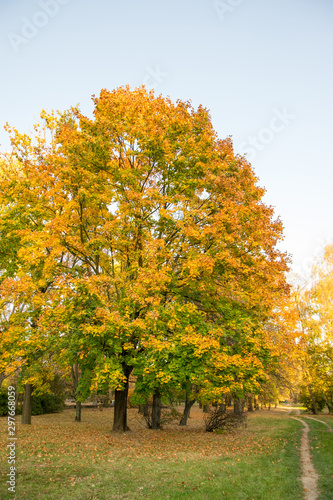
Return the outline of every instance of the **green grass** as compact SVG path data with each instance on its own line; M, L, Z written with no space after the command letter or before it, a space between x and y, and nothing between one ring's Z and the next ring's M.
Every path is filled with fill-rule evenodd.
M272 411L255 412L249 419L247 430L229 434L205 433L202 426L202 412L194 407L188 430L172 424L161 431L152 431L144 428L138 418L136 410L130 410L130 426L133 430L123 436L110 433L112 418L111 409L101 412L85 410L81 424L73 422L74 414L72 410L67 410L61 414L34 417L32 426L18 426L17 437L17 457L18 475L16 495L7 491L5 475L8 471L5 452L0 457L3 466L0 493L1 500L72 499L93 500L116 499L147 499L154 500L177 499L201 499L214 500L222 498L237 500L295 500L304 498L301 482L300 449L301 426L285 414ZM1 434L6 441L6 418L1 418L0 423Z
M320 493L319 500L333 500L333 432L330 432L327 427L320 423L310 419L305 419L311 429L309 434L311 450L314 465L319 475L318 487ZM323 415L313 416L313 417L328 423L333 431L333 416Z

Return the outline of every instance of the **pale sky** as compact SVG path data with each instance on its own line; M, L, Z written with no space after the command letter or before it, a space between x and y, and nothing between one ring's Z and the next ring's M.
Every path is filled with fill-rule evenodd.
M267 190L265 202L274 206L285 227L285 241L279 246L293 255L293 270L306 273L312 256L327 243L333 242L333 155L332 151L333 81L333 0L122 0L0 0L0 48L1 52L0 135L1 150L9 150L8 134L1 128L7 121L21 131L30 131L42 108L62 110L79 103L83 112L90 114L92 110L91 94L99 94L101 88L113 89L127 83L134 87L144 84L173 99L191 100L195 107L201 104L210 110L214 127L220 137L233 136L235 151L247 155L260 182Z

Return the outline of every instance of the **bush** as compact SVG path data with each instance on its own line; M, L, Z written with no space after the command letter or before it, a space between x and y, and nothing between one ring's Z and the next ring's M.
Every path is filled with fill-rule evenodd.
M216 432L227 431L239 428L240 427L247 428L247 418L246 414L239 415L232 413L226 413L223 409L219 408L212 410L204 417L205 428L207 432Z
M0 416L7 416L8 414L8 398L7 391L4 391L2 388L0 391Z
M46 394L36 394L32 396L32 415L38 415L52 413L56 413L62 411L64 408L64 399L62 396L54 394L44 393Z
M1 390L0 388L0 417L3 416L7 416L8 414L8 394L7 389L2 388ZM16 407L15 414L17 415L22 413L22 408L18 407L17 409Z

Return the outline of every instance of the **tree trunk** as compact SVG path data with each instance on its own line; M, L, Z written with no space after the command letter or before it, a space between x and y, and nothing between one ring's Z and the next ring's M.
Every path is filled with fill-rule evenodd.
M151 428L154 429L160 429L161 427L161 397L159 388L157 388L153 396L152 413L152 424Z
M312 403L313 409L313 413L317 415L319 414L317 406L315 399L313 395L312 389L310 383L308 386L310 396Z
M81 415L82 405L80 400L79 402L79 395L80 397L78 390L79 379L80 377L78 364L77 363L71 366L71 375L75 393L76 409L75 421L80 422L81 422Z
M329 414L332 414L333 412L333 399L332 397L332 402L330 402L326 396L325 394L324 397L324 398L329 411Z
M195 402L195 399L192 400L186 397L185 406L184 410L183 415L179 424L181 426L185 426L187 425L187 421L190 415L190 411Z
M15 413L17 414L18 407L19 395L18 385L16 383L15 390L16 391L15 398Z
M225 414L227 411L227 407L226 403L223 403L219 404L219 410L220 412Z
M144 403L146 404L140 404L139 407L139 412L141 415L142 413L144 417L148 417L149 415L148 403Z
M1 389L2 384L5 379L5 375L4 373L0 373L0 387Z
M325 398L327 403L328 411L329 409L329 414L333 414L333 398L332 396L331 401L330 401L326 398Z
M208 404L204 404L203 407L203 413L209 413L209 406Z
M248 412L252 412L254 411L253 406L253 398L252 396L248 396Z
M24 425L31 425L31 421L32 401L32 385L27 383L25 386L24 398L21 423Z
M81 413L82 405L81 401L76 400L76 412L75 421L80 422L81 422Z
M113 426L113 432L125 432L130 430L127 424L127 400L129 384L129 376L133 368L126 365L123 365L123 371L126 378L123 390L116 389L115 392L114 417Z
M238 398L234 400L234 413L237 415L242 415L243 413L243 402L242 398Z

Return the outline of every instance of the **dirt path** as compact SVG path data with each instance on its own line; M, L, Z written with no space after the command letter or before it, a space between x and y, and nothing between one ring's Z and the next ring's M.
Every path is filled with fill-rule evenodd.
M329 424L324 421L318 419L310 416L304 416L304 417L321 423L326 426L329 430L331 432L333 432L333 430L330 426Z
M318 497L318 491L317 487L318 475L314 467L311 456L310 449L308 434L310 429L307 423L303 420L297 417L290 417L298 421L303 424L303 433L301 443L301 453L302 475L302 481L305 493L304 500L316 500Z

